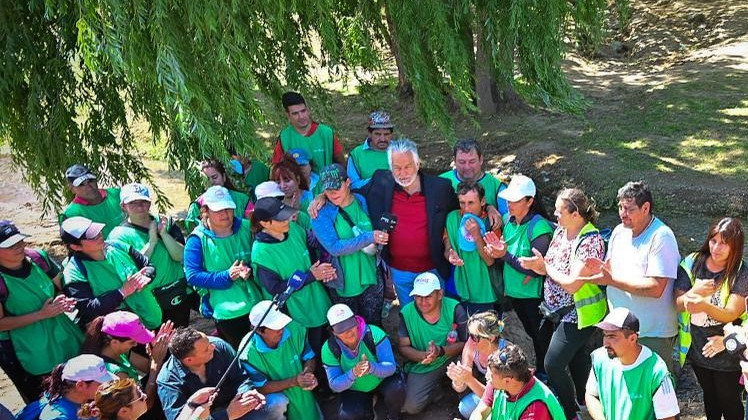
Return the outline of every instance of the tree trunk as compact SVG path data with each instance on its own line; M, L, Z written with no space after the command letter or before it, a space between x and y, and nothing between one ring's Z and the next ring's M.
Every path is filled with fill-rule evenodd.
M393 24L390 13L389 8L385 2L383 2L386 22L385 37L395 60L398 76L398 83L397 90L400 95L404 97L413 97L413 89L412 84L408 79L405 72L399 48L394 35L395 30Z

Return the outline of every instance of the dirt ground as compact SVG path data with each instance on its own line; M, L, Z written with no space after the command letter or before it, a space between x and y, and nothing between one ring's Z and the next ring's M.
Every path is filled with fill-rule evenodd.
M690 152L688 137L675 146L667 134L669 120L675 125L700 123L678 120L678 111L697 105L701 98L719 96L720 92L711 90L713 80L724 81L718 87L744 93L748 81L748 4L729 0L701 1L648 0L632 2L632 23L627 34L615 37L591 59L570 54L564 64L571 82L593 105L583 118L542 111L526 111L481 117L478 122L487 158L487 169L497 173L527 172L537 180L543 192L549 194L566 185L579 185L589 191L601 191L598 201L603 210L602 226L614 226L618 221L610 198L622 177L647 178L664 204L660 215L676 232L682 252L689 252L701 242L708 222L723 214L748 217L748 190L744 187L748 176L748 156L743 142L748 134L748 103L709 118L704 124L726 124L738 138L738 146L728 151L723 162L701 162L698 149ZM11 166L7 149L0 152L0 215L16 222L34 245L50 248L54 255L62 255L55 216L42 216L41 206L16 169ZM398 129L417 140L427 171L445 170L451 162L447 141L429 139L411 104L395 100L389 110L397 117ZM174 205L168 212L181 215L189 201L179 174L168 171L162 162L149 161L155 177ZM704 419L700 388L688 367L678 378L678 394L684 419ZM443 395L424 413L414 419L450 420L457 416L458 396L450 390L445 377ZM600 153L608 124L615 130L632 130L631 139L646 135L646 153L641 153L636 141L610 153ZM360 122L347 119L352 113L342 108L337 122L343 129L343 140L348 150L358 142ZM6 377L0 373L0 402L15 411L21 407L21 400ZM514 313L508 313L507 337L532 353L532 349ZM650 126L618 124L637 117L639 108L643 119L656 112L665 115ZM715 164L725 167L724 175L707 177L701 175ZM475 127L468 124L457 128L458 134L475 135ZM396 316L393 312L386 324L390 333L394 332ZM735 140L727 136L720 141L725 144ZM210 324L202 321L199 326L209 330ZM529 140L522 135L526 132L534 133Z

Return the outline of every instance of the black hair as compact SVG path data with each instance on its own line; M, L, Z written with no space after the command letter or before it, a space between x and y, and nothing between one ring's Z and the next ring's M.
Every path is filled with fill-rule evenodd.
M289 107L295 105L306 104L304 99L302 95L296 92L291 91L285 92L282 96L282 105L287 112Z
M460 182L457 187L456 192L457 196L466 194L471 191L475 191L478 195L479 199L485 198L485 191L484 187L480 184L476 182Z
M222 186L229 190L239 191L233 184L230 178L227 174L224 164L218 160L214 158L209 158L201 163L201 171L203 171L207 168L213 168L222 175L224 179L224 183Z
M205 336L197 330L191 327L183 327L176 330L170 341L168 346L169 350L174 357L181 360L188 356L194 349L194 344Z
M617 199L619 201L626 199L633 199L638 207L642 207L645 203L650 202L650 215L654 210L654 203L652 194L647 184L643 181L630 181L618 190Z
M54 368L47 378L45 378L42 385L46 392L49 401L54 401L63 396L67 391L75 386L75 382L71 381L62 380L62 373L66 363L61 363Z
M498 374L511 377L521 382L526 383L533 377L526 357L519 346L512 344L508 344L505 348L497 350L488 357L488 367Z
M479 158L483 155L482 150L479 143L473 138L464 138L457 141L453 147L453 157L456 157L458 151L465 153L468 153L475 150Z
M525 197L528 198L534 198L533 202L530 207L528 214L537 214L541 216L547 220L550 220L549 216L543 204L543 200L541 192L536 188L536 193L534 197Z

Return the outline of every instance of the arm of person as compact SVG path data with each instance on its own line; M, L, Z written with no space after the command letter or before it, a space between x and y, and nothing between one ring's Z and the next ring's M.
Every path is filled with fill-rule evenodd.
M461 360L461 364L469 370L469 374L464 383L462 389L457 390L453 383L453 387L459 392L464 391L465 387L469 388L475 395L483 395L486 388L482 382L472 374L476 345L474 341L468 339L463 349Z
M491 413L492 407L488 406L481 400L470 416L469 420L484 420L488 418Z
M604 414L602 404L599 398L599 390L595 374L593 369L590 369L590 373L587 382L586 387L585 402L589 415L594 420L606 420Z
M453 314L453 323L457 325L457 338L456 342L443 346L444 354L449 358L451 358L461 354L468 338L467 325L467 313L462 305L456 305Z
M680 413L678 402L673 381L670 375L666 375L661 384L653 396L653 403L654 413L657 419L675 419Z
M391 343L388 337L385 337L376 347L376 354L377 362L370 361L371 370L371 374L380 378L385 378L394 374L396 370L397 366L392 349Z
M351 181L351 188L356 189L360 188L368 182L368 179L363 179L359 173L352 158L349 156L347 164L347 173L348 177Z
M131 246L128 246L128 254L135 264L138 269L141 269L145 267L151 267L154 271L154 275L150 277L155 277L155 273L156 267L150 262L148 257Z
M176 224L172 224L170 229L160 234L164 246L172 259L176 262L182 262L183 258L185 241L180 228Z
M331 204L327 203L320 211L317 218L311 220L312 231L323 248L333 256L339 256L352 254L366 247L374 242L374 233L371 231L363 231L360 235L347 239L341 239L335 229L334 224L335 220L331 216L334 210L330 208Z
M3 305L0 305L0 331L8 331L24 327L39 321L59 315L64 313L64 304L55 302L53 299L49 299L39 310L24 315L16 316L6 316L5 314Z
M159 378L157 382L157 391L158 397L161 402L163 412L167 420L175 420L186 405L188 398L188 396L183 393L178 384L171 381ZM226 417L224 414L224 420Z
M667 285L669 279L664 277L651 277L629 278L617 278L610 275L603 277L607 277L599 284L612 286L635 295L656 298L661 297Z
M272 295L276 295L285 291L288 284L288 279L281 278L276 272L261 265L256 264L255 277L265 289L269 293ZM303 287L316 281L315 277L311 274L311 270L305 273Z
M400 323L398 331L398 342L400 354L408 360L419 364L427 355L427 352L415 349L412 345L402 314L400 314Z
M601 236L597 235L592 235L583 240L577 248L574 256L571 260L569 275L565 275L550 264L545 264L546 274L562 287L567 293L572 294L576 293L585 283L585 274L587 269L584 262L590 258L596 258L600 259L604 258L605 250L605 245Z
M68 284L63 287L63 292L65 295L77 299L76 307L80 314L81 319L87 321L92 320L98 316L103 316L115 311L121 305L124 300L124 295L117 289L105 292L97 296L95 296L91 287L88 282L75 281Z
M202 247L200 239L195 236L190 236L187 240L184 250L184 268L187 282L192 286L210 289L227 289L231 287L233 283L229 274L229 270L225 270L218 272L207 272L204 266Z
M486 250L486 244L484 239L482 235L474 235L476 250L478 251L481 258L486 265L490 267L495 263L495 258L491 257L489 253Z
M746 306L745 297L735 293L731 293L728 298L727 304L724 308L720 306L712 304L708 298L703 298L703 312L716 321L722 323L727 323L737 320L746 310Z
M519 257L512 254L507 251L502 260L516 270L523 274L535 277L542 275L531 270L527 270L522 267L519 260ZM552 237L550 233L538 236L531 243L531 249L533 248L539 251L543 256L547 253L550 243Z

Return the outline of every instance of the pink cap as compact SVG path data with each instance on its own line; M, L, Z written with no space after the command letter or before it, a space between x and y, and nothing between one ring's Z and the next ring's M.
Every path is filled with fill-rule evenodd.
M103 321L102 332L115 337L132 339L141 344L146 344L151 342L154 338L155 334L144 326L137 315L133 313L125 311L116 311L105 316Z

